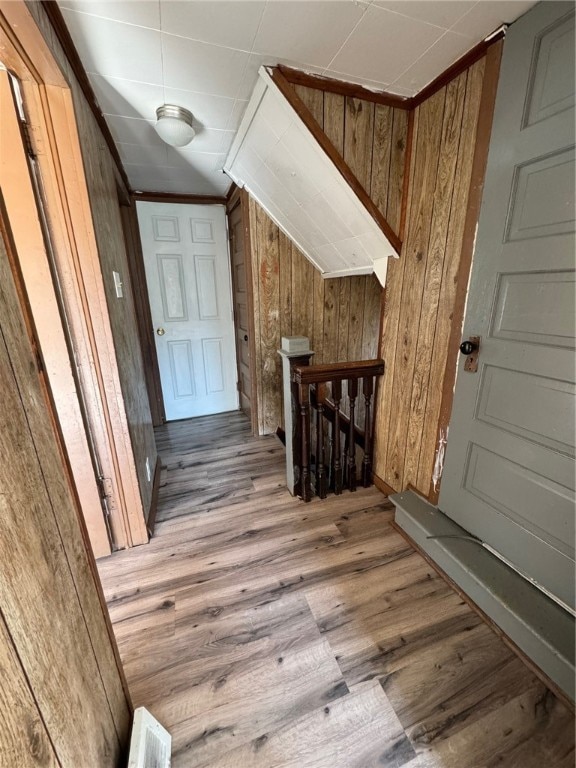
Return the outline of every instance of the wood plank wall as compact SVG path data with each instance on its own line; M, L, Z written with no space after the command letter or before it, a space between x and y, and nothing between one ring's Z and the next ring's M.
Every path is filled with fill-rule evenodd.
M278 353L283 335L308 335L315 354L313 362L322 363L374 358L377 354L382 289L373 275L323 280L320 274L269 218L252 198L250 204L250 228L252 252L259 432L263 434L275 432L278 426L283 427L281 365ZM396 232L400 225L408 117L405 111L302 86L295 89Z
M79 132L85 172L106 295L108 311L116 353L118 374L134 458L134 465L145 515L149 512L152 496L152 483L146 478L146 458L149 458L150 467L154 468L157 457L143 362L140 345L118 196L118 185L122 183L105 140L72 70L69 62L40 3L31 2L28 7L67 81L70 85ZM116 299L112 271L120 273L124 288L124 299Z
M90 768L124 765L129 737L131 714L116 650L77 501L70 484L70 475L44 375L39 364L38 344L30 318L4 211L0 198L0 488L0 518L3 524L0 539L0 721L0 768L32 766L83 766Z
M377 401L374 468L376 475L395 492L412 486L427 497L434 498L431 482L438 439L439 418L443 391L453 386L453 365L448 365L448 346L460 274L461 258L486 60L482 58L415 109L406 229L401 259L389 265L380 354L385 360L386 372L379 389ZM469 265L465 259L463 269L468 271ZM453 322L460 323L462 317L456 316Z

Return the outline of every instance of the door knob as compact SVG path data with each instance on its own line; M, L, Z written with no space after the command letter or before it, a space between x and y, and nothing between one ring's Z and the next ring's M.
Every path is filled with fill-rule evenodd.
M459 350L466 358L464 365L464 371L471 373L476 373L478 369L478 359L481 340L479 336L472 336L460 344Z
M466 340L461 343L459 348L461 353L464 355L470 355L477 350L479 346L478 343L471 340Z
M244 336L244 341L247 342L248 340L248 336L246 333Z
M165 334L165 329L161 327L158 327L156 331L157 335L162 336Z

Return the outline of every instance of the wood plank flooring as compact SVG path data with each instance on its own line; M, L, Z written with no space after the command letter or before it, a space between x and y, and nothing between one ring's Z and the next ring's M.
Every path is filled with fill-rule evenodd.
M172 732L174 768L400 768L571 768L574 764L573 717L565 708L389 524L394 508L374 487L306 504L290 497L284 486L284 449L275 437L253 438L243 415L233 413L168 424L156 430L159 452L166 466L161 483L156 535L149 545L114 554L98 565L135 707L144 705Z

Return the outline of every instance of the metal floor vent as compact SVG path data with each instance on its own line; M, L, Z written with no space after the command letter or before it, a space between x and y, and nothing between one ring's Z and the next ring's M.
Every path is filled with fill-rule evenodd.
M171 736L150 713L144 707L140 707L135 710L131 738L128 768L170 768L171 760Z

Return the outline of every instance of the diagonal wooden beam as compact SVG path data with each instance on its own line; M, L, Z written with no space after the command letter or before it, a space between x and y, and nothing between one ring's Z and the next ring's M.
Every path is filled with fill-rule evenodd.
M274 83L297 113L323 150L329 158L385 235L396 252L400 254L402 241L394 231L385 217L377 207L348 165L341 156L290 83L279 69L275 67L268 70Z

